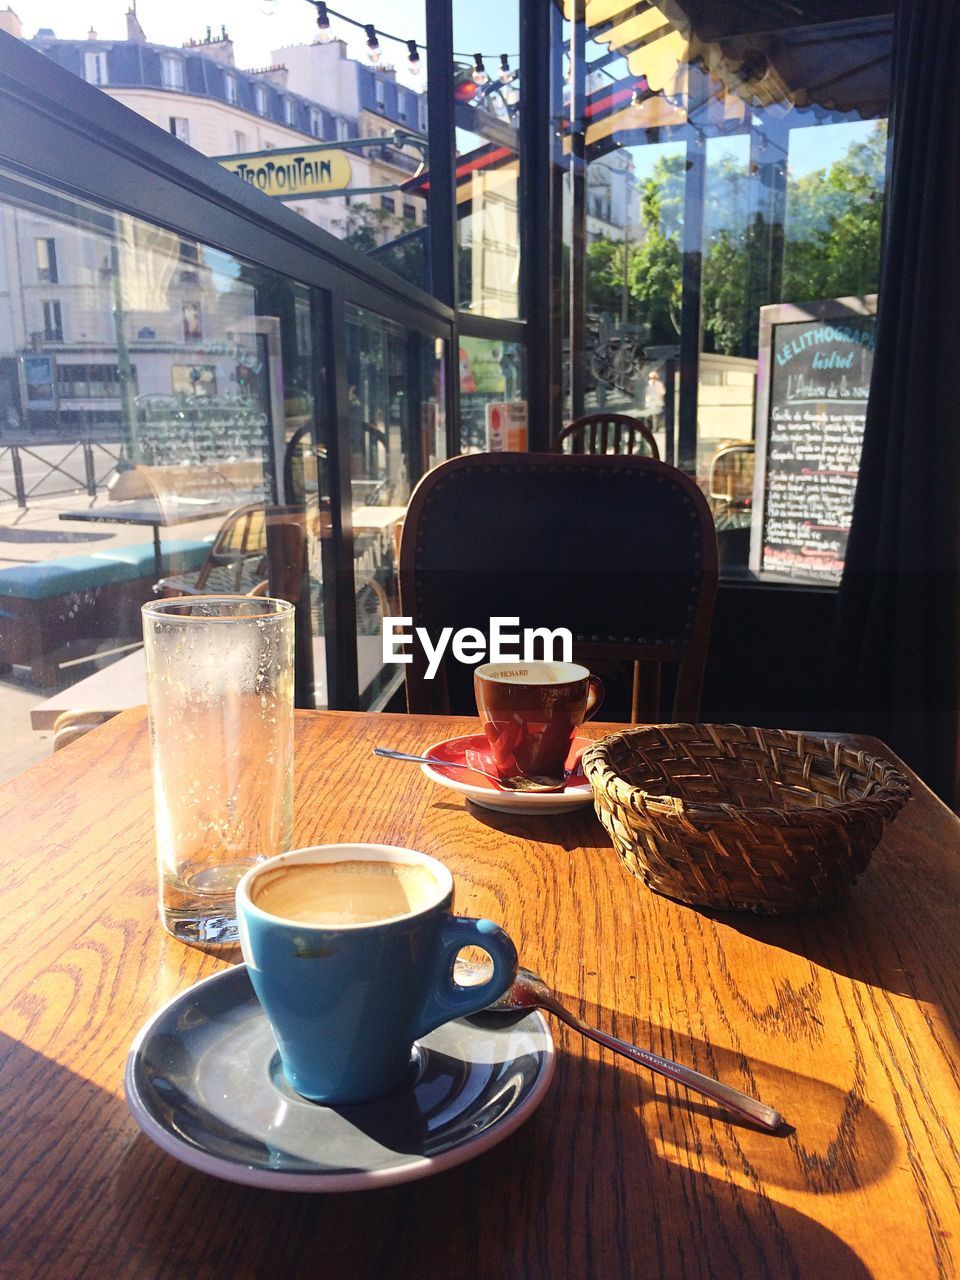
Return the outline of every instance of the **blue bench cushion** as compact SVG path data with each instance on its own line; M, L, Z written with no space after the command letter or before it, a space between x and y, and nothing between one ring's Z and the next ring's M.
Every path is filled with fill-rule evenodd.
M44 562L16 566L0 570L0 597L40 600L122 582L155 577L154 546L151 542L106 549L86 555L68 556ZM203 540L168 539L163 541L163 574L199 568L206 560L214 534Z

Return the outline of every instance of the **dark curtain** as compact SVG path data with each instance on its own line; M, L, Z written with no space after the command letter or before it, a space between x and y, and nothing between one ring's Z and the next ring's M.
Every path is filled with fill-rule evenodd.
M960 7L955 0L900 0L894 35L892 139L875 357L858 485L838 606L835 646L845 727L882 736L949 804L957 805L960 708L960 255Z

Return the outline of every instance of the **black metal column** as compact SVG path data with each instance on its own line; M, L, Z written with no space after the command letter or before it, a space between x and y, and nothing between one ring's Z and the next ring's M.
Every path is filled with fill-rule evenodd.
M452 0L425 0L427 39L427 68L430 100L428 130L430 186L428 200L430 235L431 290L433 296L455 309L458 305L457 267L456 159ZM460 452L460 431L458 351L453 349L445 362L445 402L448 457Z
M789 128L784 120L765 117L760 124L751 124L748 199L747 252L748 274L743 313L741 347L742 354L755 357L757 353L760 306L781 300L782 292Z
M573 0L573 12L570 30L571 86L569 109L569 176L571 219L569 315L570 319L569 368L572 418L580 417L584 411L586 374L586 212L585 117L586 41L585 0Z
M555 231L552 221L551 194L551 58L554 54L550 42L554 5L528 3L520 5L520 83L522 95L519 138L519 224L521 259L521 305L527 331L526 388L529 448L533 451L547 451L560 421L554 421L551 388L555 378L551 345L551 260Z
M676 465L691 474L696 473L699 364L702 345L702 324L701 293L706 163L706 145L703 133L696 125L696 118L708 96L705 76L697 66L691 64L688 68L688 122L691 127L687 136L684 200L681 322L679 362L680 378Z
M316 445L326 447L329 511L325 508L321 482L320 521L321 572L323 584L324 636L328 708L353 711L359 706L355 583L353 569L352 491L349 423L345 299L325 291L311 290L311 303L316 424L324 423L324 432L317 434Z

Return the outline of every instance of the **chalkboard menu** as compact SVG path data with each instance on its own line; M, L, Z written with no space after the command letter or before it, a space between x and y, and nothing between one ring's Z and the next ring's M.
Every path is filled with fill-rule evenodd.
M750 566L764 577L835 584L841 576L859 466L875 341L875 299L848 298L807 304L802 307L785 304L762 308L758 383L757 466Z

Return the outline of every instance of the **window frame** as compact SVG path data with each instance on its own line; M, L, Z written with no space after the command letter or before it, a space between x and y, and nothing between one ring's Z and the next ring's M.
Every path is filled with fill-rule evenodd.
M47 284L59 284L59 270L57 258L55 237L35 237L35 248L37 279L38 283ZM48 264L44 267L41 263L40 245L46 246L44 250Z
M161 85L164 90L175 92L184 92L186 83L184 59L175 54L164 53L160 55L161 77Z
M107 54L106 50L85 50L84 55L84 79L89 83L98 87L102 87L109 84L109 74ZM90 71L91 67L95 67L95 73L91 78Z
M64 333L61 300L57 299L41 300L43 323L42 333L46 342L64 343Z

